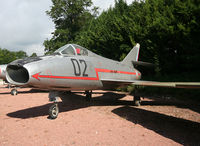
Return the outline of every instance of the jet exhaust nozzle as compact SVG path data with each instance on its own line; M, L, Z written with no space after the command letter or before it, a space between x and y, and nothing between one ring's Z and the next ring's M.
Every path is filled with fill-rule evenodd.
M18 65L8 65L6 71L6 78L9 83L17 85L26 85L24 84L28 83L29 79L29 75L28 71L25 67Z

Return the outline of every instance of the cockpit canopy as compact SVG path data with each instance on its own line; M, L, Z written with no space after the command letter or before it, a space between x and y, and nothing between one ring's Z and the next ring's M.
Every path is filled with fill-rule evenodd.
M68 44L64 46L63 46L57 50L52 54L57 55L64 55L69 56L67 55L71 56L78 55L84 56L88 56L88 52L87 49L84 48L78 45L74 44Z

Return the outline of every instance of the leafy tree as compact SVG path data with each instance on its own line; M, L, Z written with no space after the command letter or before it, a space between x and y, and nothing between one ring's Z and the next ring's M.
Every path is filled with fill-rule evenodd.
M23 53L23 51L13 52L6 49L1 49L0 47L0 64L7 64L17 59L23 58L28 56L27 55L24 51Z
M53 36L50 40L46 40L44 41L45 51L49 52L53 52L54 51L65 44L71 41L73 41L76 35L81 29L84 25L85 25L93 18L97 15L98 9L99 8L95 7L90 11L94 12L92 13L91 14L89 9L92 5L92 1L90 0L52 0L53 5L50 10L51 11L47 11L47 13L50 17L54 23L55 25L56 30L54 31Z
M164 75L174 74L187 74L193 70L198 71L199 57L199 43L200 42L196 41L200 34L195 32L199 32L200 23L198 22L199 16L198 14L200 6L195 1L189 0L185 1L177 0L173 1L161 0L156 1L150 0L146 0L143 9L143 16L140 18L144 18L146 24L143 29L147 32L143 37L144 43L144 48L148 49L153 46L152 50L156 63L159 67L159 72Z
M33 54L29 57L37 57L37 54L35 53L31 53Z
M180 0L160 0L156 1L152 0L141 1L139 2L135 1L129 6L122 0L117 0L115 6L115 7L103 12L97 19L92 20L92 21L87 29L81 31L76 37L76 42L84 46L89 48L95 52L107 57L117 60L122 60L130 50L137 42L141 44L140 60L151 62L157 65L155 70L157 74L163 75L176 74L187 74L193 70L196 72L200 72L198 67L200 55L200 44L198 40L200 37L199 29L200 25L199 18L200 8L200 4L193 0L182 1Z
M115 1L115 6L105 11L100 15L96 17L89 12L86 6L81 5L81 9L74 9L80 1L74 2L60 0L58 1L52 0L54 5L48 13L54 21L56 28L53 38L44 42L47 51L51 51L69 42L77 43L99 54L112 59L119 60L123 59L136 43L140 43L141 47L140 60L154 63L156 66L154 74L160 75L161 77L175 74L175 79L180 78L176 76L183 76L186 81L188 78L188 74L193 72L191 76L197 78L200 71L199 67L200 59L200 44L199 40L200 36L200 3L194 0L156 0L134 1L129 7L124 0L119 0ZM91 6L89 0L87 6ZM68 2L71 4L66 6ZM148 70L145 69L143 72Z
M16 57L16 59L19 59L27 57L27 56L26 52L22 51L16 51L18 52L14 52L14 53Z
M118 60L124 52L124 50L130 50L132 45L132 43L129 39L125 40L124 38L127 38L126 33L126 15L128 8L128 7L125 1L121 0L115 4L115 8L111 8L106 11L105 11L96 19L92 20L88 28L79 33L80 34L76 36L76 42L79 44L91 49L93 51L99 54L112 59Z

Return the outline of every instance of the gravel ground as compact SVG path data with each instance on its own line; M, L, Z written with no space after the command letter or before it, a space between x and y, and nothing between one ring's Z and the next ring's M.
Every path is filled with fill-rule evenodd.
M48 101L48 93L31 92L31 89L19 89L20 93L16 96L11 96L8 89L0 88L0 146L19 145L47 145L49 146L54 145L58 146L71 145L84 145L89 146L100 145L129 146L136 145L140 146L149 145L155 146L156 145L200 145L200 106L173 100L157 98L143 98L143 106L139 107L132 106L132 97L124 93L104 91L96 91L99 93L93 94L92 102L85 102L83 94L72 94L68 95L66 104L59 102L60 112L58 118L54 120L48 119L48 108L52 105Z

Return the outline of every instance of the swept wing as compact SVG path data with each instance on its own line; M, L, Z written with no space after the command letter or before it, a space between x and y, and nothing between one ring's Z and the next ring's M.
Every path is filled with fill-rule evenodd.
M146 86L161 87L177 88L200 88L200 82L162 82L150 81L134 80L118 80L114 79L116 80L110 79L102 79L101 80L103 83L107 83L120 85L124 86L122 85L129 85L129 84L142 86Z

